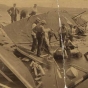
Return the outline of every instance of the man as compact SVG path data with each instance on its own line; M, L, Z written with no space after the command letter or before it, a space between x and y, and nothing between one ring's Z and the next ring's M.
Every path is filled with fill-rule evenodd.
M49 51L47 53L51 54L50 47L50 42L52 37L54 36L56 39L57 40L58 39L56 35L51 28L47 28L43 31L45 32L44 43L44 48L47 50L45 51Z
M73 28L73 25L69 24L70 29L68 31L68 35L70 40L73 41L73 36L72 32Z
M65 45L65 49L69 59L71 58L71 50L75 48L75 45L68 39L70 38L66 38L66 40L64 44Z
M40 57L41 53L41 51L43 44L45 34L44 29L45 29L44 26L46 25L46 21L44 20L42 20L39 26L38 24L33 30L36 34L37 39L38 43L37 50L37 56Z
M20 19L26 18L27 12L24 10L23 9L20 13Z
M72 35L75 35L76 33L77 26L73 26L72 29Z
M53 29L51 29L48 31L49 43L50 43L52 37L54 36L56 40L58 40L57 36L55 35L57 34L55 34Z
M33 30L37 25L38 24L40 23L40 18L36 18L35 22L32 24L32 31L31 35L33 40L31 51L34 52L37 46L37 41L36 34Z
M49 40L49 35L51 31L51 29L49 28L45 29L44 30L44 35L43 46L44 50L49 54L51 54L50 49L50 40L49 42L50 38Z
M34 4L32 11L29 15L32 16L32 15L36 15L37 11L37 4Z
M77 35L84 35L85 32L83 28L81 27L77 27L76 32Z
M65 24L62 24L61 30L59 31L59 36L60 36L60 47L62 47L62 40L63 40L63 44L66 36L66 27L65 27ZM62 36L62 37L61 37ZM61 39L62 38L62 39Z
M17 14L19 14L19 10L16 8L16 4L13 4L13 7L12 7L8 10L7 11L11 17L11 23L14 23L12 22L17 21Z

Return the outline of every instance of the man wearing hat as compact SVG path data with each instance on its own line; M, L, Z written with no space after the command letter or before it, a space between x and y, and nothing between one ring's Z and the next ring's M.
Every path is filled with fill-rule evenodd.
M37 25L38 24L40 23L40 18L37 17L35 21L32 25L32 31L31 35L33 40L31 51L34 52L37 47L37 41L36 36L36 32L33 31L33 30Z
M13 7L12 7L8 10L7 11L11 17L11 23L14 23L12 22L17 21L17 14L19 14L19 10L16 8L16 4L13 4Z
M35 15L36 15L37 11L37 4L34 4L32 11L29 15L32 15L30 16Z
M33 30L36 34L37 42L38 40L37 52L37 56L40 57L41 53L41 49L43 44L45 32L44 30L45 30L44 26L46 25L46 21L44 20L42 20L39 26L38 24Z
M45 30L44 26L46 25L46 21L44 20L42 20L40 25L37 31L37 34L36 34L38 42L37 52L37 56L40 57L41 53L41 51L43 44L45 33L44 29Z

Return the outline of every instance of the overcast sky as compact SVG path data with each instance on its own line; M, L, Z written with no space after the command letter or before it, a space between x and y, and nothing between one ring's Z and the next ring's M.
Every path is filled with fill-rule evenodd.
M34 5L32 4L36 4L35 3L39 5L37 6L41 6L46 7L46 6L53 7L51 6L56 7L57 7L57 1L59 2L60 7L79 7L77 8L84 7L82 8L87 7L88 7L88 0L4 0L0 0L0 4L5 4L9 6L12 6L13 3L17 3L17 6L22 7L30 7Z
M56 7L57 7L57 0L0 0L0 4L5 4L9 6L12 6L14 2L15 3L16 3L18 7L30 7L34 5L32 4L36 4L35 3L39 5L37 6L41 6L46 7L46 6L53 7L51 6Z
M69 7L82 8L86 8L87 7L88 9L88 0L57 0L59 1L59 5L62 7Z

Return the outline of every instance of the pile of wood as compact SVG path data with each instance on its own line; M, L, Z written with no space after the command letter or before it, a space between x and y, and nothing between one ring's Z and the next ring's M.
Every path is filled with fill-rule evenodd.
M42 84L42 76L46 75L45 74L45 71L43 69L41 65L38 65L40 64L34 61L32 61L30 65L31 68L33 69L35 77L35 80L37 84L37 87L35 88L40 88L40 87Z

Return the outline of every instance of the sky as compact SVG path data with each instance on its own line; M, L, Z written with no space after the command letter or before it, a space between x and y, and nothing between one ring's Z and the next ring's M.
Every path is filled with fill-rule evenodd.
M15 3L16 3L18 7L32 7L34 5L32 4L36 4L35 3L39 5L37 6L49 7L53 7L51 6L56 7L57 7L57 0L0 0L0 4L6 4L4 5L12 6L14 2Z
M58 0L60 7L68 7L81 8L88 8L88 0Z
M35 3L39 5L37 6L50 7L57 7L57 1L61 8L62 7L68 7L81 8L79 7L83 8L86 8L87 7L88 9L88 0L0 0L0 4L4 4L10 6L12 6L14 2L15 3L16 3L18 7L32 7L34 3L35 5Z

